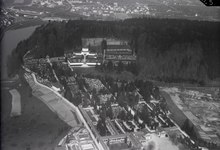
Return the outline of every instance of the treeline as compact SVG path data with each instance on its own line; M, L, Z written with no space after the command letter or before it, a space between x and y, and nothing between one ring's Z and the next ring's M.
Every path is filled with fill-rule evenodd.
M140 18L142 19L130 19L122 21L101 21L79 20L64 22L52 22L37 28L33 35L28 39L19 43L17 47L14 51L9 62L10 66L9 70L9 74L13 73L17 66L15 65L22 63L22 56L29 50L31 50L33 56L37 58L46 56L47 54L52 57L55 56L62 56L65 50L72 50L79 51L82 45L81 38L84 37L108 37L128 40L131 47L136 53L138 57L137 63L138 69L138 76L145 78L149 78L166 81L177 81L204 82L210 79L214 79L220 76L220 71L219 67L220 63L220 42L219 44L220 32L220 22L195 21L171 19Z
M108 61L107 63L103 63L100 65L96 65L96 70L103 72L109 73L112 72L116 71L115 72L120 74L124 71L126 71L130 72L134 75L137 75L138 74L137 65L136 63L132 62L131 62L127 64L123 64L120 60L119 63L117 65L112 62L113 61Z

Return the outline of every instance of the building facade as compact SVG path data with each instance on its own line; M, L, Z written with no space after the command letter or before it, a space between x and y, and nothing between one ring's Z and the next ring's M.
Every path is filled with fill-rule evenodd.
M104 49L103 54L103 62L107 62L112 61L114 65L115 63L116 65L120 62L125 63L123 64L134 63L136 62L136 56L133 51L130 47L131 46L125 45L107 45L106 49Z
M72 53L72 55L67 55L70 57L68 58L67 59L67 63L72 67L89 67L93 66L100 65L100 63L98 57L96 53L90 53L89 49L87 48L82 48L82 51L78 53Z

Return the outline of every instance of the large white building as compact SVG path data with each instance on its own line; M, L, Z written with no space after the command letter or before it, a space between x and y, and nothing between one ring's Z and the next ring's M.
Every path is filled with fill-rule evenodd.
M67 61L70 66L73 67L90 67L98 65L100 65L100 61L99 63L97 53L90 53L88 48L82 48L82 51L78 53L73 53L73 54L70 58L69 57Z

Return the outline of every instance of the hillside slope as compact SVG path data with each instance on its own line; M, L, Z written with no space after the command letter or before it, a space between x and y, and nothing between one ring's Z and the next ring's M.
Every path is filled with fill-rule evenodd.
M110 37L128 40L131 47L137 54L138 58L137 62L140 76L166 81L179 81L202 82L220 77L220 45L219 41L220 37L220 22L192 21L186 20L166 19L144 18L142 19L130 19L123 21L93 21L79 20L57 23L59 22L51 22L36 29L33 35L28 39L19 43L9 60L9 67L12 73L17 69L20 63L22 63L22 57L28 50L32 50L33 56L37 58L44 57L48 54L50 56L62 56L65 50L72 50L79 51L82 43L81 40L82 37Z

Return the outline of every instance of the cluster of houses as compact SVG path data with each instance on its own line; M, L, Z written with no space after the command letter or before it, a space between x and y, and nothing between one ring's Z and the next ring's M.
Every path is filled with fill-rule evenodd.
M98 150L98 149L95 144L88 131L85 127L78 127L71 129L71 130L59 143L57 148L56 146L56 150L66 150L64 149L73 150Z

